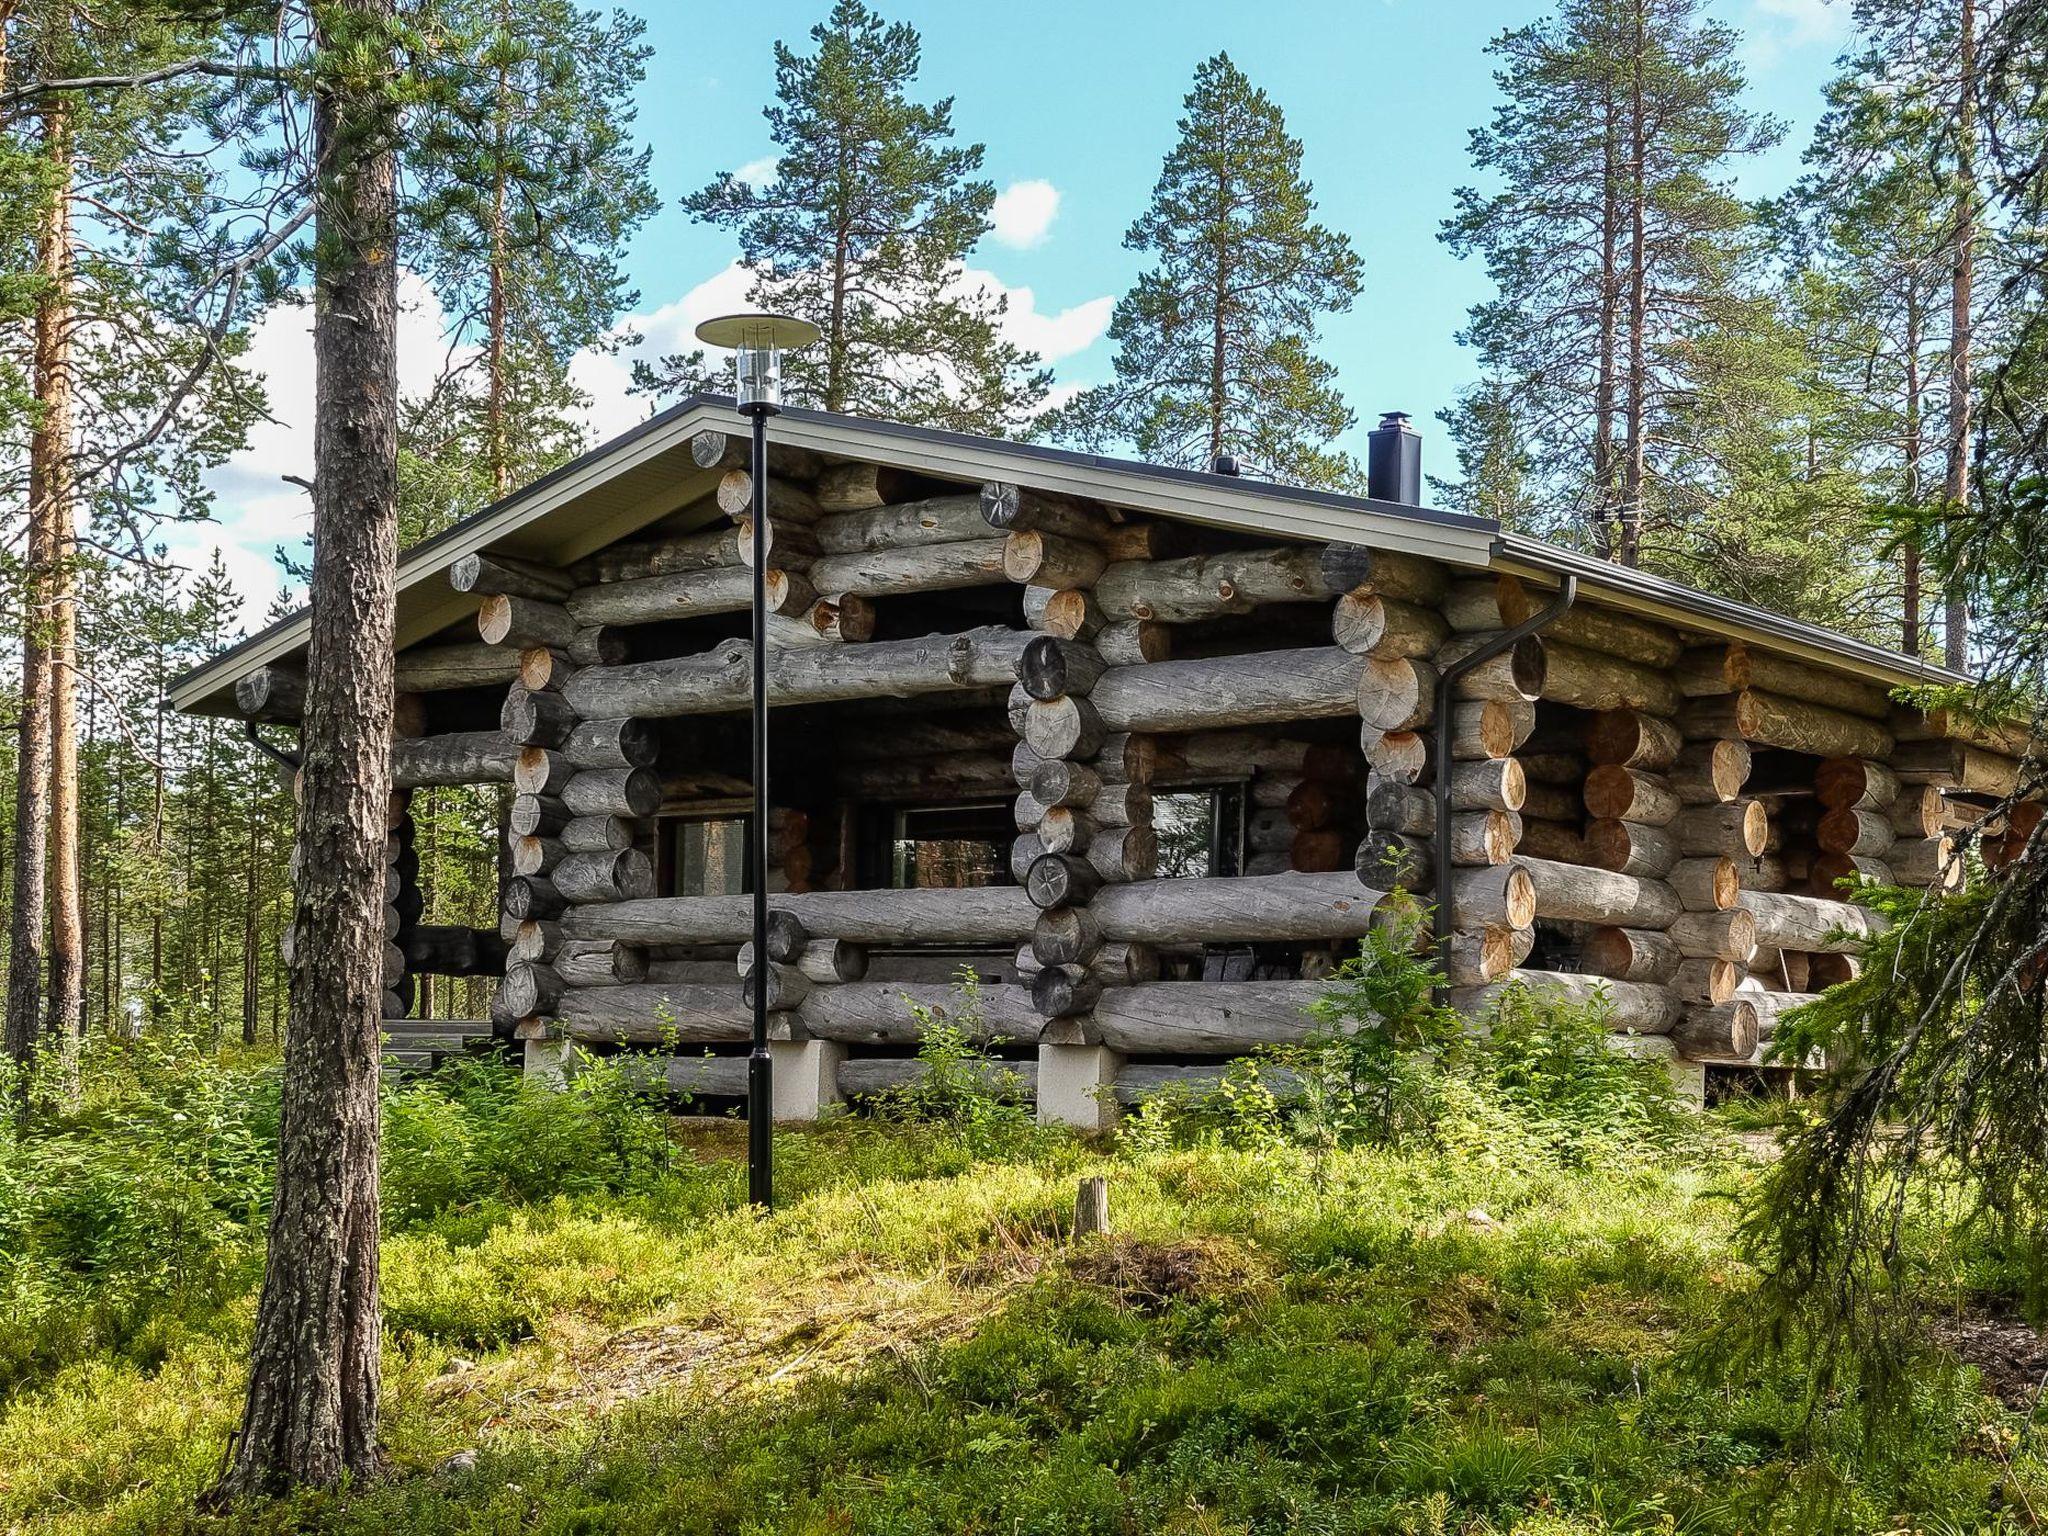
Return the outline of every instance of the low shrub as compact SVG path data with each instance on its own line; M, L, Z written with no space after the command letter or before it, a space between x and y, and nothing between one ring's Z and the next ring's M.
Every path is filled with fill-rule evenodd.
M971 967L962 966L953 988L958 1001L949 1009L909 1002L919 1028L918 1071L909 1081L879 1096L875 1109L885 1118L901 1121L919 1121L951 1128L974 1159L1000 1156L1019 1150L1037 1132L1033 1116L1025 1102L1028 1092L1022 1077L993 1051L1006 1041L989 1031L977 975Z

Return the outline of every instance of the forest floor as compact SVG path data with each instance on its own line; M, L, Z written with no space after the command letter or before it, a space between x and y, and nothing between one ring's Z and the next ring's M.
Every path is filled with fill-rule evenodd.
M1920 1375L1909 1420L1873 1441L1845 1402L1808 1403L1793 1364L1746 1357L1737 1347L1748 1278L1731 1242L1740 1196L1759 1165L1723 1128L1666 1157L1579 1170L1474 1147L1408 1153L1089 1144L1031 1131L979 1150L953 1129L854 1122L780 1135L779 1209L760 1219L741 1204L738 1126L678 1121L668 1172L640 1189L462 1203L392 1231L384 1243L386 1476L368 1486L202 1519L193 1500L218 1472L237 1409L256 1269L234 1269L216 1307L132 1329L118 1347L44 1354L0 1401L0 1531L8 1532L860 1532L1505 1532L2020 1531L2048 1506L2048 1471L2026 1423L1938 1350ZM1108 1175L1114 1236L1070 1236L1077 1178ZM1993 1328L2014 1369L1988 1384L2009 1392L2038 1361Z

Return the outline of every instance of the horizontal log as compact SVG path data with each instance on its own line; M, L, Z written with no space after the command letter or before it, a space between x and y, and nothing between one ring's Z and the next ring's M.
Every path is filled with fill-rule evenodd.
M1361 660L1333 646L1109 668L1096 683L1089 699L1105 727L1111 732L1181 732L1347 715L1356 708Z
M1535 706L1525 701L1485 700L1460 702L1452 706L1450 751L1452 758L1458 760L1494 759L1508 757L1527 740L1535 725Z
M703 429L692 436L690 443L691 462L703 470L745 468L751 463L751 436L744 432L729 433L715 429ZM807 483L836 472L827 469L816 452L780 441L771 433L768 445L768 462L774 475L786 481Z
M1660 1035L1670 1033L1683 1013L1682 1005L1664 986L1618 981L1605 977L1519 969L1506 979L1481 988L1452 989L1444 1000L1451 1006L1469 1015L1484 1015L1494 1009L1511 986L1520 985L1536 995L1576 1007L1605 1006L1608 1029Z
M1669 825L1679 814L1683 803L1660 775L1617 764L1604 764L1590 769L1584 784L1583 801L1588 814L1595 818L1613 818L1659 827Z
M1894 703L1887 720L1899 742L1950 739L2009 758L2025 758L2037 745L2029 722L2015 718L2001 719L1982 717L1964 711L1944 708L1924 711L1912 706Z
M1588 862L1601 868L1649 878L1663 878L1679 861L1679 845L1667 829L1626 820L1603 818L1587 822L1584 839Z
M1739 898L1740 906L1754 916L1758 942L1761 947L1812 953L1853 953L1889 926L1886 919L1868 908L1830 898L1747 890Z
M515 1020L554 1015L566 993L563 984L550 965L542 964L512 963L507 970L494 1003L494 1011Z
M854 1044L912 1045L921 1037L919 1009L932 1018L965 1027L980 1044L999 1041L1034 1042L1045 1023L1032 1004L1028 987L1017 985L985 985L979 988L979 1014L967 1011L958 988L940 983L857 982L835 985L813 985L796 1009L797 1017L812 1037Z
M1689 957L1682 960L1665 984L1681 1003L1691 1006L1715 1006L1726 1002L1735 995L1739 982L1748 972L1733 961L1719 958Z
M567 986L578 987L640 984L647 978L648 963L644 949L608 941L572 941L563 942L552 962L556 973Z
M1899 795L1902 787L1898 779L1884 764L1853 757L1838 757L1823 760L1814 770L1814 787L1816 796L1822 805L1829 808L1881 809L1890 805Z
M572 819L571 812L560 799L540 795L522 794L515 796L508 815L508 828L514 834L522 836L547 836L556 834Z
M508 839L511 872L521 875L548 875L568 852L558 838L509 834Z
M498 594L486 598L478 610L478 634L486 644L523 649L545 647L566 652L576 635L580 624L560 602Z
M1606 652L1586 649L1558 641L1546 635L1543 642L1546 655L1542 689L1543 698L1584 709L1603 710L1624 708L1661 716L1676 715L1682 700L1676 684L1666 674Z
M1526 636L1504 651L1460 674L1455 687L1456 697L1467 699L1495 699L1513 703L1533 701L1546 695L1548 671L1548 650L1538 636ZM1436 660L1438 671L1449 670L1453 662L1461 661L1492 642L1496 637L1488 635L1456 635L1439 650Z
M1089 906L1105 940L1153 944L1304 941L1359 938L1369 933L1382 892L1363 886L1354 872L1295 873L1227 878L1146 880L1102 887Z
M1362 726L1360 745L1362 755L1375 773L1410 784L1427 782L1431 765L1429 737L1414 730L1384 731L1368 723Z
M565 602L566 611L579 626L634 625L720 614L748 612L751 608L753 574L747 567L733 566L600 583L576 589ZM803 574L771 568L763 577L768 611L789 616L802 613L817 599L819 589Z
M1447 985L1456 987L1485 985L1506 975L1519 963L1515 953L1517 932L1498 928L1486 928L1475 931L1449 934L1438 956L1438 963Z
M1323 583L1331 593L1362 591L1425 606L1438 607L1446 595L1448 579L1443 567L1427 559L1397 551L1334 542L1323 549L1319 561Z
M1000 564L1004 578L1017 584L1054 591L1093 589L1108 562L1100 545L1036 531L1016 531L1002 539Z
M1706 805L1731 801L1737 798L1751 775L1752 753L1747 742L1729 737L1687 742L1666 775L1674 792L1687 805Z
M1328 993L1322 981L1279 981L1224 982L1159 982L1104 989L1092 1012L1103 1045L1126 1054L1191 1055L1242 1055L1260 1046L1298 1041L1316 1025L1307 1010Z
M2019 762L1978 747L1952 741L1916 741L1901 744L1888 758L1888 765L1903 782L1914 784L1934 784L2001 798L2014 794L2019 788Z
M816 474L812 497L824 511L854 511L914 499L916 481L912 474L891 466L868 463L848 463L822 467Z
M414 974L458 976L495 975L504 973L510 946L497 930L473 929L466 926L415 924L403 930L397 940L403 955L406 972Z
M518 755L514 762L512 783L516 794L524 796L538 796L558 799L569 781L580 770L562 753L543 746L525 746L518 749Z
M454 733L395 741L392 745L393 788L403 789L505 782L511 781L518 750L500 731Z
M863 597L949 590L1000 583L1007 580L1004 569L1004 540L995 536L968 541L826 556L814 562L808 571L809 583L819 592L848 593Z
M564 900L570 903L604 903L647 899L653 895L654 875L652 864L645 854L632 849L566 854L551 872L552 881Z
M1688 651L1678 664L1677 681L1685 694L1699 696L1734 694L1753 689L1882 721L1890 715L1889 693L1885 687L1736 642Z
M1663 931L1601 926L1590 931L1581 945L1580 962L1588 973L1630 982L1665 983L1676 973L1684 957L1671 937Z
M1635 708L1610 707L1601 709L1586 721L1581 736L1588 760L1595 765L1606 765L1652 773L1667 769L1678 760L1685 743L1674 722Z
M650 770L645 768L586 769L578 773L564 789L561 802L571 817L618 816L632 818L652 817L658 811L662 797L660 779Z
M1004 531L1037 530L1076 540L1104 540L1119 530L1098 507L1063 496L1031 489L1009 482L992 481L981 484L976 498L981 519L986 527Z
M962 493L823 516L812 528L818 550L826 554L848 554L990 538L992 528L982 515L979 497Z
M1856 855L1885 856L1897 839L1887 814L1880 811L1842 807L1828 811L1821 819L1816 834L1819 847L1826 852Z
M1889 732L1873 720L1814 702L1751 690L1692 700L1681 713L1680 726L1690 739L1730 737L1822 757L1847 756L1877 759L1891 758L1894 744Z
M305 680L303 674L293 669L276 666L257 667L237 680L234 689L237 710L248 718L275 721L293 721L299 719L303 711L305 698Z
M1739 904L1733 908L1717 911L1690 911L1679 914L1668 927L1669 935L1682 954L1692 958L1725 959L1746 967L1758 951L1758 927L1754 915Z
M830 892L771 895L771 909L793 915L809 935L874 946L950 945L1012 948L1030 935L1038 912L1022 889L1011 887ZM562 921L571 938L609 938L641 944L738 944L746 941L752 932L751 900L744 896L658 897L571 910Z
M1354 654L1394 657L1432 657L1449 633L1443 618L1433 610L1369 593L1352 592L1337 598L1332 623L1333 639L1342 648Z
M1900 839L1892 844L1885 857L1897 884L1914 887L1936 887L1946 890L1960 889L1965 877L1964 864L1955 842L1946 836Z
M1625 658L1641 666L1662 671L1676 665L1683 652L1682 643L1674 630L1581 600L1542 631L1546 640ZM1524 622L1552 600L1552 594L1530 590L1517 584L1503 593L1503 616L1510 625Z
M1671 822L1670 829L1681 853L1687 857L1727 856L1738 861L1763 854L1767 846L1770 832L1768 813L1762 801L1753 799L1737 802L1689 807Z
M1665 877L1683 905L1691 910L1723 910L1735 905L1741 887L1740 868L1732 858L1723 854L1680 859Z
M395 688L402 692L429 692L501 685L512 682L518 676L519 660L516 651L481 642L420 646L398 652L395 661Z
M1739 996L1708 1006L1689 1007L1672 1030L1672 1041L1682 1056L1693 1061L1746 1063L1756 1055L1760 1041L1759 1010L1748 996Z
M1682 911L1678 898L1666 882L1536 858L1517 858L1533 883L1536 918L1646 929L1667 929Z
M986 627L957 634L801 650L770 650L769 695L772 705L793 705L982 688L1008 683L1015 675L1018 657L1032 635L999 627ZM571 681L565 695L578 714L586 718L666 718L699 713L735 712L749 707L751 696L751 647L735 639L701 655L608 668L586 668Z
M575 713L562 694L551 692L533 692L516 683L508 690L500 712L500 729L508 740L521 746L536 745L549 748L557 747L565 741L575 722Z
M823 511L809 490L772 472L764 488L767 513L771 520L800 524L816 523ZM755 503L755 478L747 467L730 468L721 476L714 493L717 506L727 515L736 518L750 513Z
M1355 693L1355 707L1368 733L1410 732L1432 721L1438 676L1434 663L1416 657L1364 657L1358 672Z
M1163 662L1172 658L1171 628L1151 621L1121 621L1101 626L1093 642L1100 657L1107 665L1126 666Z
M1950 809L1939 785L1923 784L1902 786L1897 796L1888 806L1886 813L1896 835L1902 839L1925 839L1937 837L1950 822Z
M1095 596L1107 615L1182 624L1250 610L1260 603L1328 600L1340 594L1326 583L1317 549L1304 545L1218 553L1163 561L1123 561L1110 564L1095 583Z
M572 1039L594 1042L645 1044L698 1044L746 1040L751 1030L751 1012L736 981L725 985L640 984L569 988L562 994L555 1016L563 1032Z

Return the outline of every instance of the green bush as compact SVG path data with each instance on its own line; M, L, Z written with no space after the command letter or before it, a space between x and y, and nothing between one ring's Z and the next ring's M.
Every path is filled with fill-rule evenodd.
M989 1032L980 994L979 978L971 967L962 966L953 988L958 1001L948 1010L912 1002L908 1003L919 1028L918 1074L908 1082L881 1095L876 1108L885 1118L926 1122L950 1127L976 1159L1001 1155L1019 1150L1036 1132L1033 1116L1025 1104L1026 1090L1022 1077L992 1051L1004 1041Z

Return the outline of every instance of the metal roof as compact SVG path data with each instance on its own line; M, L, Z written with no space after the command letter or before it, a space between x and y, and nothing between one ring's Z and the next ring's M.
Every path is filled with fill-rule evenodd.
M1008 480L1133 510L1244 532L1390 548L1478 571L1492 569L1553 583L1566 570L1581 577L1583 601L1628 610L1698 633L1736 638L1893 685L1968 682L1960 674L1806 623L1504 531L1490 519L1304 488L965 434L791 408L775 419L774 440L843 460L878 462L958 481ZM707 497L719 473L698 468L689 454L690 438L704 429L733 430L738 424L728 399L694 396L604 443L401 555L398 566L398 646L414 645L475 611L481 599L451 590L442 575L455 560L486 549L553 563L573 562ZM304 645L310 624L303 608L172 682L168 701L182 711L232 713L232 683L250 670L286 658Z

